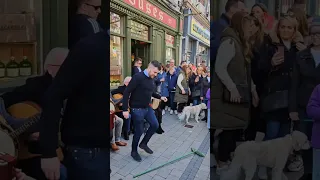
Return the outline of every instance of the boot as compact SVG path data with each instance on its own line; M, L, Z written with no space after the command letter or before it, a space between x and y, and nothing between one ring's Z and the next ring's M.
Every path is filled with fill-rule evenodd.
M165 132L164 131L161 126L161 124L159 124L159 126L156 132L157 134L161 134Z

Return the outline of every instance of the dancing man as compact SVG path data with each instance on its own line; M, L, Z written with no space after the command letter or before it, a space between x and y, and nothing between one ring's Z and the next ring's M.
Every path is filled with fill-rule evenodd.
M148 129L146 134L140 144L139 147L144 150L149 154L153 154L153 151L149 148L147 144L151 138L158 128L159 125L153 110L150 106L151 98L152 97L163 100L164 102L168 101L166 97L162 97L154 91L156 85L153 79L156 77L161 67L159 61L152 61L148 66L148 68L142 72L135 74L126 89L123 96L123 114L124 118L129 118L128 105L130 105L131 113L131 118L133 122L134 126L134 134L132 144L132 150L131 155L133 159L139 162L141 161L141 157L138 153L137 149L140 138L143 133L144 119L151 125Z

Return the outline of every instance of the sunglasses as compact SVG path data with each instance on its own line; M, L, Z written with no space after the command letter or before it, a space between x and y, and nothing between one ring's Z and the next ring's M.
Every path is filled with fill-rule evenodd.
M100 9L101 9L101 4L100 6L96 6L88 3L84 3L87 5L93 7L96 11Z

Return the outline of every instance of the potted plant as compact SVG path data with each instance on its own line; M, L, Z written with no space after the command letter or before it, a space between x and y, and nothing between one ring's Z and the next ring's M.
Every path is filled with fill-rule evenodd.
M116 82L116 86L120 86L120 80L117 80Z

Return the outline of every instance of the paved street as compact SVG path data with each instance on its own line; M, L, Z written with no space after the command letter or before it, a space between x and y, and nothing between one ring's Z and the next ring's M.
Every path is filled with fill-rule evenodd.
M191 152L191 148L197 149L207 156L203 157L205 158L192 155L180 161L136 178L142 180L161 180L165 179L172 180L209 180L210 168L210 153L209 149L210 139L210 135L205 122L196 123L193 119L189 122L195 127L191 128L186 128L182 122L179 122L176 115L169 115L165 114L163 118L163 128L165 133L161 135L155 134L152 138L149 144L150 148L155 152L151 156L140 149L139 152L143 160L141 163L134 161L130 155L132 135L130 137L130 141L128 141L129 147L123 147L117 152L113 152L110 154L111 160L111 170L112 168L111 180L132 180L134 175L141 173L148 169L155 167L188 153Z

